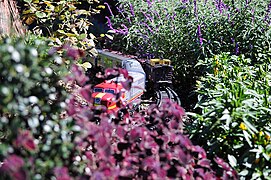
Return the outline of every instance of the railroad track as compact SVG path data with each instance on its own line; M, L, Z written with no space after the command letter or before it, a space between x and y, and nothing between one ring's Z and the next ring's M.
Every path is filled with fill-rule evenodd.
M165 87L165 88L160 89L155 92L156 96L156 103L158 106L162 106L161 105L163 101L164 100L169 99L174 102L178 104L179 105L181 105L181 102L177 94L174 90L169 87Z

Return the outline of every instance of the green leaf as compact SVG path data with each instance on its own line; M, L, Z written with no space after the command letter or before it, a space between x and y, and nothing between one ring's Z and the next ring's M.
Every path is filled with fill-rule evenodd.
M86 62L82 64L77 64L82 67L86 70L90 69L88 68L92 68L92 67L91 63L87 62Z
M255 126L251 124L248 120L245 119L243 120L245 124L248 128L256 133L258 133L258 131Z
M109 35L110 34L105 34L105 36L111 40L113 40L113 36Z
M228 159L231 166L234 167L237 165L237 161L235 157L232 155L228 154Z
M246 169L242 171L238 174L241 176L245 176L250 172Z
M80 34L78 37L79 40L82 40L86 38L88 36L85 34Z
M58 33L62 34L66 34L67 33L63 30L57 30Z
M67 33L65 34L69 37L76 37L76 34L72 33Z
M250 147L252 147L252 142L250 140L251 137L246 130L243 130L243 132L244 136Z
M46 13L39 11L38 11L35 13L38 18L42 18L46 17Z
M24 0L24 2L31 3L33 1L31 0Z
M63 5L60 5L55 7L55 12L58 13L63 9Z

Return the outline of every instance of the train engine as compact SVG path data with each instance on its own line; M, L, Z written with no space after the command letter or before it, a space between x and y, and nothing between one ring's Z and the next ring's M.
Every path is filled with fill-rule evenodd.
M105 106L109 110L117 111L119 108L121 103L126 105L131 104L136 105L140 104L140 98L144 92L146 76L144 71L141 65L137 60L131 59L126 59L122 61L122 68L126 69L128 71L128 75L133 79L131 87L132 88L128 91L124 89L123 84L122 82L126 81L123 76L117 77L106 81L95 86L92 95L93 100L94 98L94 105L101 105Z
M159 89L159 88L168 87L172 87L173 72L173 68L171 65L171 61L167 59L150 59L150 60L145 62L143 65L145 71L147 76L147 89L151 91L155 91Z

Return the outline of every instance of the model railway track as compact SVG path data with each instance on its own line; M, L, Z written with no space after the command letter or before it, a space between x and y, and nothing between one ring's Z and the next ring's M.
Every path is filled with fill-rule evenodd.
M161 106L162 102L167 99L169 99L174 102L178 104L178 105L182 105L181 104L180 100L176 92L169 87L167 87L157 90L155 94L156 94L156 104L159 106Z

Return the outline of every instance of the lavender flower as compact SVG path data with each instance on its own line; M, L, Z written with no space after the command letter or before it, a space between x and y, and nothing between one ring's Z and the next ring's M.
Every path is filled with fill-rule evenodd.
M235 39L234 38L230 38L233 44L235 43Z
M111 22L110 18L107 16L104 17L107 19L107 23L108 27L112 30L114 30L114 29Z
M152 2L149 1L151 0L147 0L148 6L151 7L152 6Z
M201 27L202 26L198 25L198 33L197 31L199 40L200 43L200 47L203 43L203 40L201 32Z
M235 54L238 55L239 55L240 51L239 53L239 43L237 41L235 48Z
M120 25L125 28L123 29L121 29L117 30L119 29L114 29L112 25L111 20L110 21L109 17L106 16L105 18L107 19L108 23L107 24L110 29L115 31L115 32L123 35L127 35L128 34L128 30L127 26L126 26L123 24Z
M155 10L152 12L159 18L157 19L161 19L161 17L157 11Z
M130 11L132 16L135 16L133 5L131 3L129 4L130 8Z
M264 20L266 23L269 19L270 21L270 16L269 18L271 10L271 1L268 5L268 6Z
M103 3L107 6L111 16L115 16L114 15L110 7L110 5L106 2Z
M197 18L197 4L196 0L194 0L194 13L196 16Z
M153 33L153 31L150 27L149 25L144 22L142 24L146 26L151 33Z
M218 0L218 2L217 7L220 13L221 15L222 13L223 8L222 10L221 0Z
M149 14L148 16L145 12L141 11L145 18L151 22L153 21L153 19Z
M129 16L125 19L127 19L130 24L131 24L131 20Z
M123 17L125 18L125 16L123 12L124 12L124 10L118 7L117 8L118 11L122 16Z

